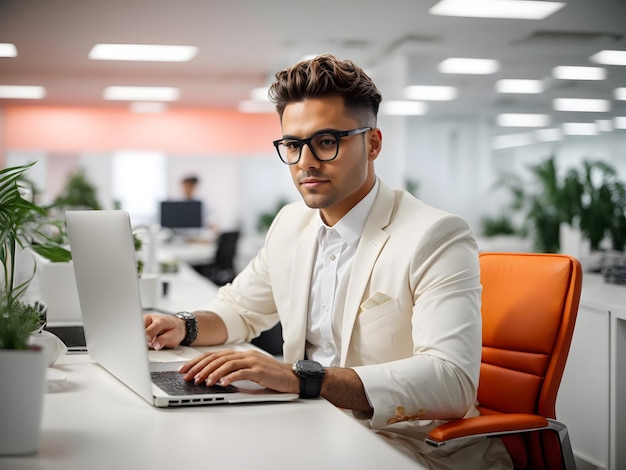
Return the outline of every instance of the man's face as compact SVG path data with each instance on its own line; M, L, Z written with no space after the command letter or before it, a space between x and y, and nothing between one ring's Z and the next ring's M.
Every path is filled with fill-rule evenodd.
M320 209L324 221L331 226L339 220L369 192L375 181L373 162L380 152L381 144L381 135L378 128L365 133L341 138L337 158L331 161L323 162L316 159L308 146L304 145L299 162L289 166L292 178L305 203L310 207ZM363 126L345 112L342 97L312 98L286 105L282 118L283 135L303 139L322 130L331 130L344 131L358 128Z
M182 185L183 187L183 191L185 195L186 198L193 198L195 191L196 184L192 182L188 181L183 181Z

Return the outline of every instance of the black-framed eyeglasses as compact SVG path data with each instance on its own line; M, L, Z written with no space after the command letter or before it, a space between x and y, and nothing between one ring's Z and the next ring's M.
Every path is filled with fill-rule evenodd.
M302 149L306 143L315 158L320 161L325 162L333 160L337 157L341 138L364 133L372 129L371 127L364 127L351 130L342 131L328 130L320 131L304 139L300 139L288 137L273 141L275 147L281 160L288 165L294 165L300 160Z

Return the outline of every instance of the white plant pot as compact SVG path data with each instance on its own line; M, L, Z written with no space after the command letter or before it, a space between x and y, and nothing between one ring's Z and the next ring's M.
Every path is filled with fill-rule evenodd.
M46 304L48 321L55 322L82 322L82 317L74 271L72 262L52 262L33 252L37 267L36 275L31 287L35 299L42 301Z
M0 369L2 376L0 383L0 455L4 456L33 454L37 452L39 444L44 397L46 389L46 355L41 348L24 350L10 350L0 349Z

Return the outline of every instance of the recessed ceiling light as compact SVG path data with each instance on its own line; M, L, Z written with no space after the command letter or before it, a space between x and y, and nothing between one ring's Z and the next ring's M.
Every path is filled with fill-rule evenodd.
M534 138L532 133L523 133L503 135L496 136L492 138L492 149L502 149L521 146L529 145L535 142Z
M458 92L457 88L449 86L419 86L407 86L404 91L405 98L414 100L435 101L447 101L456 99Z
M535 136L539 142L546 142L557 141L562 139L562 133L560 129L556 128L550 128L548 129L541 129L534 131Z
M536 20L546 18L562 8L566 4L561 2L531 1L527 0L442 0L429 9L429 13L434 15L472 17L491 18L524 19L532 19Z
M597 67L575 66L558 66L553 69L552 74L555 79L578 80L605 80L607 77L607 72L605 68Z
M616 129L626 129L626 116L617 116L619 117L615 117L613 122Z
M11 43L0 43L0 57L17 57L17 50L15 45Z
M4 85L0 85L0 98L9 99L42 99L46 96L46 91L44 87L40 86L24 86Z
M590 61L606 65L626 65L626 51L622 50L603 50L589 57Z
M550 121L550 116L543 114L506 113L505 113L498 115L496 121L498 126L505 127L545 127L549 125Z
M390 115L424 115L427 111L427 106L425 103L418 101L410 101L399 100L395 101L389 101L381 103L381 110L383 114Z
M556 98L553 102L553 108L558 111L587 112L608 112L610 109L610 101L602 99Z
M626 100L626 87L619 87L621 88L616 88L614 91L614 96L616 100Z
M88 58L95 60L145 61L168 62L185 62L191 60L197 53L197 47L193 46L165 45L149 45L127 44L96 44L89 53Z
M496 91L500 93L509 93L532 94L538 94L544 92L544 85L542 80L518 79L503 79L497 81L495 85Z
M564 134L571 135L598 135L598 126L594 123L580 123L570 122L568 123L563 123L562 126Z
M499 70L499 62L495 60L487 59L463 58L447 58L438 65L438 68L441 73L458 74L493 74Z
M179 99L179 91L177 88L169 87L149 87L127 86L112 86L105 88L103 96L105 100L134 101L175 101Z

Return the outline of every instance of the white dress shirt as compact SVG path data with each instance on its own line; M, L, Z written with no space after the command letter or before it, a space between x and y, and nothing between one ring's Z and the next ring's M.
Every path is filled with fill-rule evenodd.
M373 204L378 190L378 179L371 191L333 227L326 225L319 216L319 225L317 254L312 275L312 285L307 323L306 346L307 357L320 363L325 366L339 366L341 354L341 328L348 284L355 254L366 219Z

